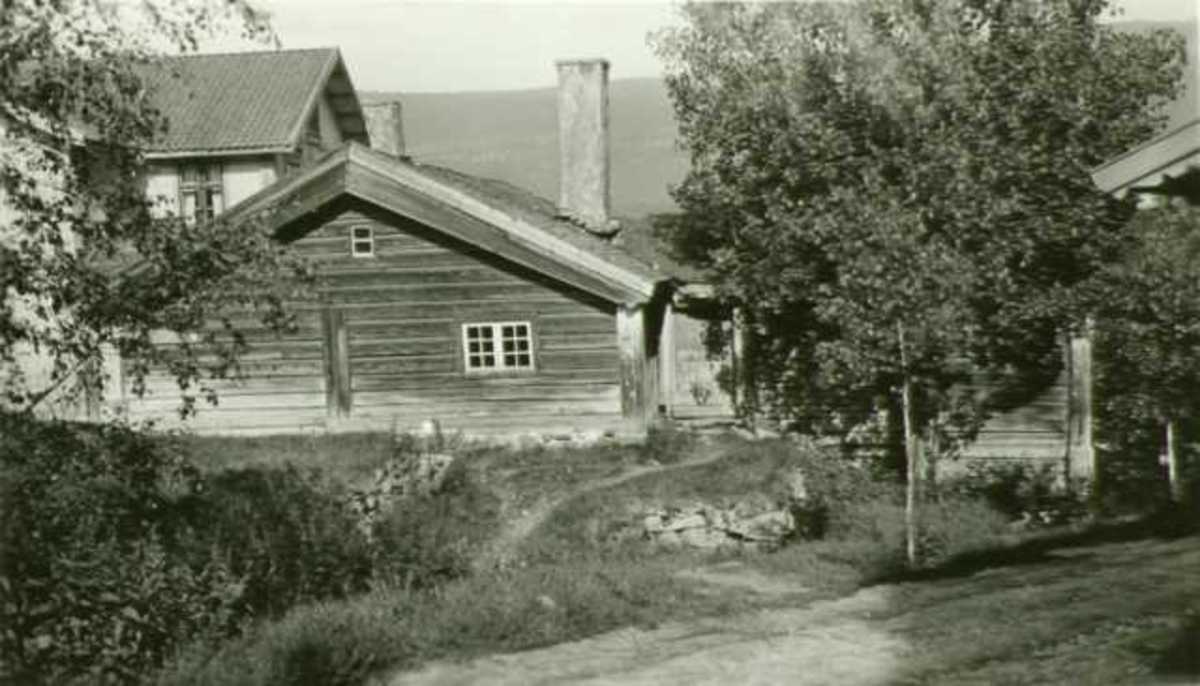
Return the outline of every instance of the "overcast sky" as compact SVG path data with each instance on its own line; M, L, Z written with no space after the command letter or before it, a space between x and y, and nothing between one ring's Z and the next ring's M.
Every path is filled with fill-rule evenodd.
M284 48L339 46L358 89L416 92L521 89L553 85L555 78L553 62L560 58L602 56L612 61L612 78L660 75L662 66L646 42L647 33L678 22L677 3L661 0L571 0L555 2L467 2L376 0L260 0L255 4L269 10L276 33ZM1198 0L1119 0L1127 19L1178 20L1191 18Z

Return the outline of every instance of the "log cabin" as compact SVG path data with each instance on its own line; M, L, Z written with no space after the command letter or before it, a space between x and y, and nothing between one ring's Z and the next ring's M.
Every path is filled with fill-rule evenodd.
M251 345L237 379L212 381L218 404L199 403L195 417L179 418L180 390L168 374L152 374L141 397L126 389L119 364L109 372L117 381L109 398L127 417L207 433L289 433L315 431L414 430L436 419L444 429L475 435L639 436L659 414L732 416L732 409L715 380L720 366L703 352L701 321L674 309L674 278L620 245L621 224L609 216L608 63L602 59L558 62L561 182L557 204L505 183L420 163L406 155L399 105L361 107L336 50L180 58L181 79L159 82L171 128L151 153L147 193L164 197L164 209L201 223L228 208L225 218L267 214L273 234L314 265L319 279L312 299L295 305L298 330L281 337L241 320ZM239 110L208 118L207 108ZM261 88L288 91L262 97ZM251 120L265 113L271 125Z

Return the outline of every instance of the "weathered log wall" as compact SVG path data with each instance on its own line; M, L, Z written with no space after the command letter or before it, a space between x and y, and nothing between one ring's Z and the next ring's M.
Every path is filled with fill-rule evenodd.
M245 380L218 382L219 404L213 408L201 403L199 413L186 424L200 432L285 432L310 430L388 428L413 429L434 418L446 429L483 433L598 431L624 429L619 382L615 306L577 289L543 277L411 221L364 205L341 214L293 244L293 248L316 264L319 274L318 299L297 306L299 330L280 339L265 330L247 330L252 349L244 360ZM526 321L531 323L536 370L497 374L467 373L463 359L462 325L468 322ZM131 416L169 419L180 401L173 380L158 373L149 380L150 396L128 401ZM350 229L365 226L374 229L375 257L353 257L350 253Z

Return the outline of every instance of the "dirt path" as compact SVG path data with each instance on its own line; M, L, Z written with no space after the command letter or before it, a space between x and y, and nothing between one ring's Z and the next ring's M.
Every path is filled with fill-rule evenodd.
M638 466L610 477L589 482L582 486L538 503L527 512L510 522L499 532L486 552L480 556L476 564L477 569L491 569L504 566L516 552L521 542L528 538L537 527L547 520L554 511L571 500L592 492L612 487L636 479L658 473L695 467L714 462L725 454L720 445L713 440L704 440L698 444L695 452L688 459L675 463Z
M1200 661L1195 658L1200 632L1200 537L1170 540L1149 539L1060 547L927 581L867 588L845 598L794 607L748 612L738 616L669 623L651 630L625 629L566 644L461 663L434 663L418 671L391 675L387 686L545 685L600 686L767 684L865 686L899 683L943 686L973 684L1200 684ZM754 571L728 563L689 573L693 582L746 588L780 598L780 605L798 602L785 597L803 589L798 586L764 586L752 580Z
M601 685L770 685L774 684L864 686L887 683L905 644L869 623L871 614L887 607L883 589L867 589L847 598L813 604L807 608L764 611L736 617L669 624L654 630L627 629L576 642L532 651L486 658L463 664L435 664L423 670L394 676L388 686L453 686L475 684L523 686L544 684Z

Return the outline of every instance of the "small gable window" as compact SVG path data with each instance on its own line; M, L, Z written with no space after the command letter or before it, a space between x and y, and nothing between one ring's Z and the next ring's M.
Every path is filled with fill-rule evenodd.
M374 236L372 227L366 226L356 226L351 228L351 255L355 257L370 257L374 256Z
M463 325L463 335L465 368L468 373L481 373L515 371L532 371L534 367L531 328L529 322L501 322L497 323L472 323Z
M182 166L180 181L180 208L182 216L187 223L203 223L211 220L224 210L222 171L220 165L199 163Z

